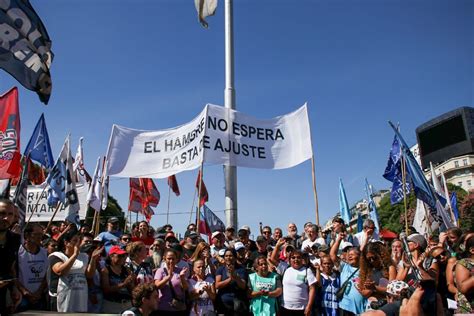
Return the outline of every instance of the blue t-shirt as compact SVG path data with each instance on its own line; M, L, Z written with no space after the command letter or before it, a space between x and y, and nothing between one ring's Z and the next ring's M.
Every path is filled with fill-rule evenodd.
M236 281L232 281L230 284L223 288L220 288L217 294L218 300L220 299L224 304L229 305L233 305L234 296L242 299L246 299L246 289L240 289L237 284ZM245 268L241 266L236 264L235 269L236 274L246 283L248 279L248 275ZM216 271L216 276L221 274L221 281L224 281L229 278L226 267L221 265Z
M105 247L105 250L108 256L110 249L113 245L118 245L119 241L120 236L121 238L122 232L118 231L112 233L107 231L100 233L96 238L103 242Z
M343 309L356 314L360 314L364 312L366 304L366 300L360 293L356 287L359 277L359 271L357 271L351 278L347 286L343 297L339 303L339 308ZM341 262L341 274L340 281L342 286L346 280L348 280L351 275L358 268L355 268L346 263Z

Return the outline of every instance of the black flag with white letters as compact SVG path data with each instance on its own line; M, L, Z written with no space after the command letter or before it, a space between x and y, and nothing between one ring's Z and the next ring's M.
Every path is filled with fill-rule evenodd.
M47 104L51 94L52 85L50 73L50 67L53 57L51 50L51 41L43 24L28 0L0 0L0 67L9 73L27 89L37 92L41 101Z

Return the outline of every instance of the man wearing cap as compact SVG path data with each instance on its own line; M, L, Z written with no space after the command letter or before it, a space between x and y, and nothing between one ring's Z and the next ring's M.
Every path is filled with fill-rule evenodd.
M235 242L236 242L235 234L235 230L232 226L228 226L225 231L225 243L224 243L227 248L231 248L233 247Z
M193 254L200 239L198 234L195 232L191 231L185 239L183 245L183 260L188 261L189 259Z
M119 243L122 233L119 229L119 219L116 217L110 217L107 222L107 230L101 233L95 238L100 241L104 244L106 253L109 253L110 249L113 245L117 245Z
M417 267L418 271L423 275L421 276L426 275L426 272L430 273L432 268L430 264L436 263L426 259L423 254L427 246L427 242L423 235L419 234L412 234L407 237L408 246L413 262ZM412 267L411 263L407 259L405 255L403 260L401 260L398 265L397 280L402 280L408 283L411 283L410 280L416 280L416 275L417 271Z
M179 240L178 240L173 232L167 232L164 238L165 242L165 247L166 249L171 248L173 244L179 243Z
M211 238L212 245L210 247L211 256L214 257L218 256L219 250L224 249L225 249L224 242L224 240L225 238L223 233L219 231L216 231L212 233Z
M245 228L241 228L240 230L239 228L238 235L239 241L242 242L247 249L252 252L257 250L256 242L250 239L249 238L249 230Z

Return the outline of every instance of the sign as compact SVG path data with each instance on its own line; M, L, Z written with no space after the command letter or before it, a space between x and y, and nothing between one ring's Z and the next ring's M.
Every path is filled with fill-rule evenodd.
M260 120L236 111L219 106L208 104L202 112L189 123L173 129L154 131L137 130L115 125L113 126L108 149L108 171L110 176L133 177L164 178L186 170L192 170L198 168L202 162L213 164L266 169L281 169L295 166L312 157L312 150L310 130L306 104L295 111L286 115L266 120Z
M27 208L25 220L26 222L33 211L34 214L30 222L48 222L51 218L56 208L56 207L47 205L47 189L41 194L44 188L40 185L35 186L33 185L29 185L27 191ZM79 213L79 217L82 221L85 219L87 210L87 188L81 184L76 187L80 208ZM62 203L60 209L54 218L54 221L65 221L67 214L66 208ZM12 198L15 190L13 186L9 197Z

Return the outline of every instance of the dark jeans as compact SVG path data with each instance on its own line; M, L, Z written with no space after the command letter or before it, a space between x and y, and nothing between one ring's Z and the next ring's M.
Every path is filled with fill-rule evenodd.
M304 310L290 310L283 307L280 307L280 316L304 316Z

